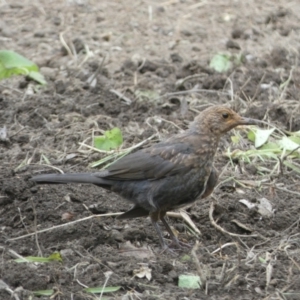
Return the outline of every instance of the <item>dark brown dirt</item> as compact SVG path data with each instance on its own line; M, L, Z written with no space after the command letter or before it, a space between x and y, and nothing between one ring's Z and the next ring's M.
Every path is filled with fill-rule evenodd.
M116 126L122 129L125 149L155 135L145 146L184 129L202 107L212 104L227 103L245 115L269 121L284 130L300 131L299 97L300 93L299 52L300 40L300 7L297 1L282 2L269 0L263 3L256 1L220 1L206 2L188 1L150 2L142 1L131 4L126 1L42 1L38 3L5 1L0 4L0 48L14 50L37 62L49 85L42 88L20 76L0 82L0 129L6 127L8 137L0 140L0 278L11 291L5 290L0 282L0 299L11 299L13 290L20 299L39 299L31 294L36 290L55 289L57 294L53 299L92 299L82 288L104 286L108 270L112 272L108 280L107 286L122 286L119 291L105 297L112 299L300 299L300 241L299 234L300 200L299 175L289 169L271 174L277 161L244 163L235 161L231 163L224 155L228 148L236 148L230 142L231 133L224 138L217 155L216 166L221 172L220 183L213 194L218 201L213 216L218 225L232 233L246 235L248 237L235 237L217 230L209 220L210 199L199 202L186 210L201 233L198 237L191 233L181 218L170 218L170 222L182 240L199 244L194 255L189 251L174 257L167 253L160 253L158 240L148 219L120 221L112 217L93 218L74 224L67 223L97 214L124 212L131 205L113 194L92 186L74 185L35 186L29 179L33 174L52 171L55 167L67 172L92 170L89 164L104 156L79 145L84 142L90 145L92 134L99 134ZM242 54L241 64L226 74L219 74L209 68L209 59L218 52ZM199 275L199 269L207 275L207 290L178 288L178 277L182 274ZM19 264L14 261L16 254L23 256L47 256L58 250L64 261L45 264ZM263 216L255 209L250 210L238 201L244 199L257 204L262 197L271 201L274 212L272 216ZM152 279L134 277L134 270L147 266L151 269ZM19 239L14 239L23 235L64 224L65 226ZM245 148L254 147L246 143Z

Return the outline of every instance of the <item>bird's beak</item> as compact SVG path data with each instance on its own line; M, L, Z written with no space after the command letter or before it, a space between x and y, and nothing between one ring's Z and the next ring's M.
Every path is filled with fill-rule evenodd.
M239 125L258 125L262 123L259 120L248 118L241 117L239 121Z

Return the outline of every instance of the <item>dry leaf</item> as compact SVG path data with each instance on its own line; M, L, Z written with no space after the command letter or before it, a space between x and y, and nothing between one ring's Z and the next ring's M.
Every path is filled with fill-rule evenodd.
M245 199L242 199L238 201L243 204L249 208L250 209L254 209L252 208L256 207L256 204L253 203Z
M235 220L230 221L235 224L239 227L249 232L250 232L254 231L249 227L242 223L237 220L233 219Z
M269 200L265 198L260 198L262 199L258 199L258 203L253 203L245 199L242 199L238 201L243 204L249 208L250 209L254 209L252 208L257 207L258 211L262 216L271 217L273 216L274 212L272 205Z
M259 203L257 206L258 208L258 212L263 216L272 217L274 213L274 211L270 202L270 201L265 198L260 198L262 199L258 199Z
M74 218L74 214L70 213L71 212L67 212L62 214L62 218L60 218L64 221L69 221L73 219Z
M143 278L145 277L150 281L152 277L151 271L152 273L152 269L148 268L150 267L145 266L141 266L140 269L137 269L133 270L134 277Z

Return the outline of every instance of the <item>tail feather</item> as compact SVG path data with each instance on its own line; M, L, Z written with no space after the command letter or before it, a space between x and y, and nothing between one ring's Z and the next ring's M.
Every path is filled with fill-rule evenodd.
M137 206L133 206L131 209L125 212L117 217L119 219L128 219L142 217L148 217L149 215L149 211L144 209L144 208Z
M96 176L92 173L68 173L64 174L47 174L37 175L32 177L31 180L39 184L44 184L42 183L51 184L57 184L76 183L86 183L93 184L101 186L106 186L111 185L110 181L100 177Z
M102 172L97 173L77 173L55 174L44 174L33 176L30 180L35 182L39 184L56 184L77 183L84 183L93 184L109 190L118 182L104 178L106 173ZM139 206L135 205L129 210L119 216L118 215L118 219L128 219L141 217L145 217L149 216L149 211Z

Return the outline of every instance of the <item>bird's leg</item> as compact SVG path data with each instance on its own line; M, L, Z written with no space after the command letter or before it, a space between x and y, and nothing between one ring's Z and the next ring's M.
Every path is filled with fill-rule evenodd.
M165 214L167 214L165 213L161 215L160 214L160 219L164 225L172 240L172 242L171 246L176 246L180 249L185 248L191 248L191 245L186 243L181 242L174 233L170 226L167 222L165 218Z
M152 213L150 213L150 216L152 224L156 231L158 235L161 246L163 250L164 251L168 250L167 251L172 253L175 254L174 250L172 248L174 247L180 249L192 248L191 247L191 245L182 242L178 240L178 239L167 222L165 218L166 212L164 211L156 211ZM172 240L172 242L170 246L167 245L164 238L161 230L158 224L158 220L161 220L170 236Z
M155 213L151 213L150 216L153 227L154 227L156 232L157 232L162 249L164 250L168 249L168 247L164 239L160 228L157 222L158 222L158 220L159 212L153 212Z

